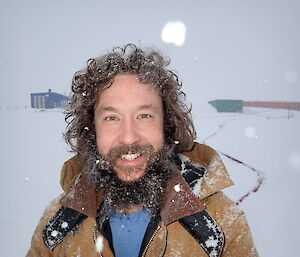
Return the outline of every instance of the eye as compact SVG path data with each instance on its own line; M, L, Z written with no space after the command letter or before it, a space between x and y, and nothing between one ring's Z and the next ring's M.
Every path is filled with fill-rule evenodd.
M114 116L107 116L109 117L105 117L104 120L105 121L114 121L118 120L118 118Z
M141 114L137 117L140 119L147 119L152 118L152 115L148 114Z

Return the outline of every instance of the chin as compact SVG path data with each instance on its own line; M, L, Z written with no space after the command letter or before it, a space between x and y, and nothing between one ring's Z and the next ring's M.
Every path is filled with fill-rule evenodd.
M134 166L130 166L116 165L114 169L119 180L120 180L125 183L133 183L138 181L145 175L146 171L147 164L146 163L142 163L142 164Z
M124 183L128 184L132 184L139 181L140 180L144 177L145 173L144 169L140 169L136 170L136 169L132 171L126 170L127 171L121 170L116 169L116 172L118 179Z

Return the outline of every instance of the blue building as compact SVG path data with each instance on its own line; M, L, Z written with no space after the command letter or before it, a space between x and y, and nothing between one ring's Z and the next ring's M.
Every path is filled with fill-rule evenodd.
M31 93L31 107L34 108L42 109L57 108L65 108L68 103L69 99L67 96L56 93L51 91L51 89L49 89L48 92L42 93Z

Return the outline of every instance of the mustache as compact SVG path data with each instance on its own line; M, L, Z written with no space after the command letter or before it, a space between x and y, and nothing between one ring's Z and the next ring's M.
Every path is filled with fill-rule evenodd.
M111 163L113 165L116 163L117 159L120 159L122 155L127 154L135 154L144 155L149 161L150 156L153 156L155 152L155 151L152 145L144 145L134 144L132 145L124 145L112 148L105 157L105 159Z

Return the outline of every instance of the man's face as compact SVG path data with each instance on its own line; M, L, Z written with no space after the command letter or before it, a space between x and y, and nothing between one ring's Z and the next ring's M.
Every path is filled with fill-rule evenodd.
M95 108L95 123L97 147L100 154L104 156L114 153L115 160L112 164L117 175L120 180L130 183L139 180L145 173L149 158L149 153L152 151L156 152L161 149L164 143L163 122L163 110L161 97L151 84L141 84L136 75L123 75L117 75L114 79L112 85L101 93L98 105Z

